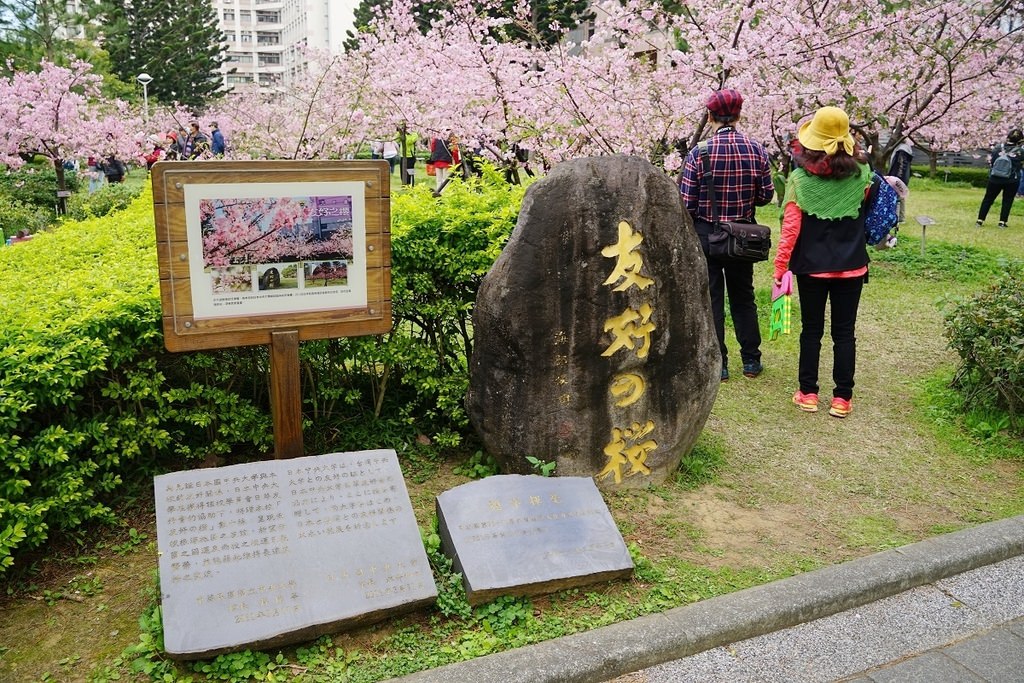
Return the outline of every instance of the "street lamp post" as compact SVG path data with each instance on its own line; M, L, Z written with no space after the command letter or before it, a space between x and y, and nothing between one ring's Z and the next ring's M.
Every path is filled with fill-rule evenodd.
M144 110L144 119L148 122L149 113L148 110L148 85L154 78L145 72L141 72L137 77L137 81L143 86Z

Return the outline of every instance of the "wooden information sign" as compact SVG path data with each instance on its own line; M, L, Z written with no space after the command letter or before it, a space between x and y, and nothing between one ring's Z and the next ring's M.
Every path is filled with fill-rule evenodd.
M299 341L387 333L391 327L390 234L390 172L385 161L297 161L223 161L159 162L151 168L165 346L173 352L265 344L271 347L271 394L274 414L276 458L303 456L299 383Z
M390 273L390 177L388 163L381 161L198 161L190 162L159 162L152 171L165 346L171 351L186 351L272 343L272 333L297 330L299 341L386 333L391 328Z

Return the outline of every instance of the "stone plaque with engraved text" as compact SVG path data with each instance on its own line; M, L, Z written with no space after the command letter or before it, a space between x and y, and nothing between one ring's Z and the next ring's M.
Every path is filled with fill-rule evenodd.
M470 604L479 604L499 596L538 594L632 575L633 563L621 535L594 481L587 477L544 477L532 475L499 475L464 484L439 495L436 500L442 547L462 575Z
M395 450L372 450L269 461L162 475L154 478L165 649L173 658L192 659L245 648L265 648L301 641L433 603L437 593Z

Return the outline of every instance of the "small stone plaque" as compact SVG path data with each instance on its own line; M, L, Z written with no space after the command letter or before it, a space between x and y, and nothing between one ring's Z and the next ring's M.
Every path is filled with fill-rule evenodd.
M436 499L439 528L444 552L453 560L455 570L462 573L469 603L476 605L502 595L533 595L628 576L633 572L633 563L621 535L594 481L588 477L545 477L533 475L498 475L465 484L440 494Z
M170 657L193 659L246 648L266 648L302 641L434 603L437 591L394 450L372 450L269 461L162 475L154 478L165 648Z

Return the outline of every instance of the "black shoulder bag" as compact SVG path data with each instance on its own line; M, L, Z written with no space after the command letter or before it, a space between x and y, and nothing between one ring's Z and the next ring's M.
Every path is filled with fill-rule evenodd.
M720 221L716 196L714 177L711 170L707 141L699 143L699 150L708 187L712 216L712 231L708 236L708 255L720 261L753 263L767 260L771 246L771 228L754 223L737 221L731 222Z

